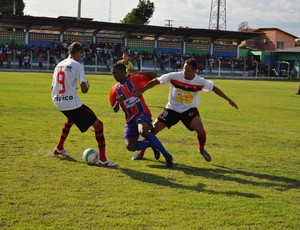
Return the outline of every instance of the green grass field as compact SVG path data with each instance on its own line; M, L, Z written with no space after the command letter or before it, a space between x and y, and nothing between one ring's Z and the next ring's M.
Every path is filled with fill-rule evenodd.
M111 76L86 75L92 87L87 95L80 94L82 101L92 109L104 123L108 158L119 164L117 169L95 167L86 165L81 158L83 151L89 147L97 147L93 132L89 130L82 135L74 125L64 147L70 152L74 160L52 157L51 153L59 138L65 118L61 113L57 112L50 98L51 73L12 73L0 72L0 119L1 136L0 225L0 229L207 229L300 229L300 195L299 191L300 179L300 121L300 96L296 94L299 82L254 81L246 80L214 80L216 85L237 103L240 109L236 111L223 99L212 93L202 93L199 109L207 134L207 150L212 156L212 163L207 163L197 152L197 142L196 133L188 131L181 123L157 135L167 149L172 153L175 165L174 169L167 169L163 159L156 161L151 150L147 150L144 161L132 161L131 158L135 153L127 151L124 146L123 131L125 121L123 112L113 113L109 103L109 89L115 82ZM161 112L167 101L168 89L169 85L162 85L146 92L145 96L154 118Z

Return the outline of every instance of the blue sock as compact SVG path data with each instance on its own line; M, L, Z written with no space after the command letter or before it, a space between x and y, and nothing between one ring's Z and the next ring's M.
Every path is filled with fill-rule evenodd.
M165 150L165 149L157 137L152 133L150 133L147 138L148 141L151 142L152 146L153 147L157 149L163 154L165 158L168 157L172 156Z
M135 150L140 150L145 149L149 147L150 147L154 146L148 141L144 141L146 140L142 141L137 141L135 148Z

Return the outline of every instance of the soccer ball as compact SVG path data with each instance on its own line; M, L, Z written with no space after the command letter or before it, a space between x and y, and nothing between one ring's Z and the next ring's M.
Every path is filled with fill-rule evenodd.
M98 154L97 150L96 150L92 148L87 148L83 153L82 157L85 162L90 165L93 165L97 163L98 159Z

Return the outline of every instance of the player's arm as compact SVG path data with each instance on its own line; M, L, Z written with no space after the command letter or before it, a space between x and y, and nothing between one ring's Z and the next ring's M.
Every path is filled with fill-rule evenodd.
M141 73L147 76L147 77L153 80L153 79L157 78L157 73L155 72L143 72Z
M80 86L81 86L81 92L85 94L86 93L88 92L90 86L87 80L86 82L82 82Z
M161 84L160 83L157 79L156 77L155 79L154 79L149 82L142 88L141 89L134 92L133 93L134 96L137 97L141 96L143 93L149 89L150 89L156 86L157 85Z
M121 95L117 95L116 98L116 100L113 106L112 107L114 111L114 112L118 112L120 107L119 103L122 99L123 101L123 96Z
M212 91L215 93L219 96L223 98L228 101L230 105L237 109L238 109L238 106L234 103L236 102L234 102L227 96L226 96L224 92L217 87L215 86L214 85Z

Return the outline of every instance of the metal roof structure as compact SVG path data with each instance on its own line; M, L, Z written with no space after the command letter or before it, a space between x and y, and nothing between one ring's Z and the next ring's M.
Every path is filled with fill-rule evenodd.
M300 45L299 47L295 47L286 49L278 49L272 52L277 53L300 53Z
M263 34L258 32L246 32L230 31L206 29L188 28L180 28L160 26L129 24L128 24L93 21L93 19L85 18L78 19L71 17L61 17L55 18L27 16L12 16L0 15L0 28L7 29L22 29L28 32L36 30L41 31L49 31L58 32L62 34L65 33L90 34L95 35L99 34L116 35L123 37L152 37L156 39L161 38L186 40L184 41L193 40L226 41L239 42L253 38Z

